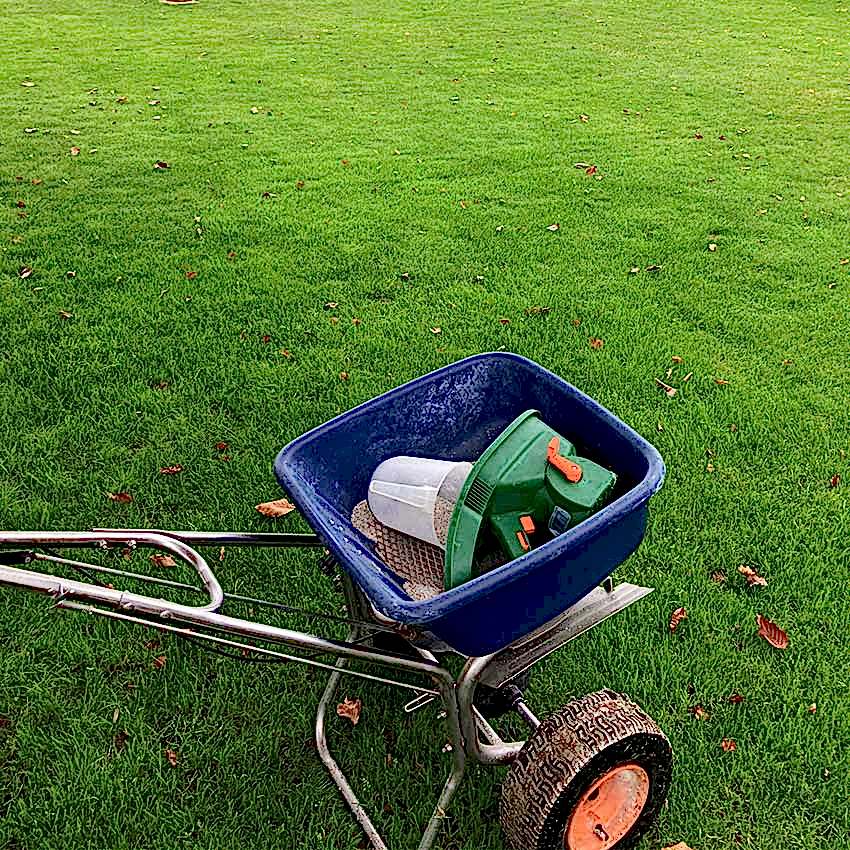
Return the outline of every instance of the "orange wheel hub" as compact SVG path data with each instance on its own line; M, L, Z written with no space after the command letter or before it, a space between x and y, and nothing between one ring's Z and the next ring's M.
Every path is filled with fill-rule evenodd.
M566 827L564 834L564 850L608 850L616 845L635 825L646 803L649 792L649 775L640 765L630 763L615 767L598 779L580 798Z

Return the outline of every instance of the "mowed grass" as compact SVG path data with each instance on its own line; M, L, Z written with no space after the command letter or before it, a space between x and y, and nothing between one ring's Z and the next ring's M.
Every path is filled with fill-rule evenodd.
M676 748L676 772L668 807L642 849L655 850L682 840L697 850L840 848L848 843L848 669L850 250L850 13L846 2L546 2L461 5L207 0L179 9L152 0L0 3L6 22L0 44L0 329L0 526L16 530L110 526L285 530L304 527L295 515L269 522L253 506L278 495L270 461L287 440L385 389L474 352L505 348L533 358L588 392L656 443L669 468L644 544L617 575L656 587L653 595L539 666L528 697L541 714L601 686L629 693L659 721ZM300 668L238 665L151 633L52 611L44 600L7 591L0 608L0 846L10 850L226 848L353 848L366 846L309 744L321 679ZM350 681L341 693L363 699L362 723L332 722L340 759L394 848L414 847L449 764L435 710L404 716L405 694ZM340 600L309 554L233 552L217 567L228 586L334 611ZM497 769L472 769L438 843L453 850L500 849ZM789 649L776 651L756 635L757 612L788 630ZM768 586L749 588L736 570L743 562L759 569ZM689 615L672 636L666 624L678 605ZM654 383L658 377L679 390L669 399ZM135 500L122 506L105 495L124 491Z

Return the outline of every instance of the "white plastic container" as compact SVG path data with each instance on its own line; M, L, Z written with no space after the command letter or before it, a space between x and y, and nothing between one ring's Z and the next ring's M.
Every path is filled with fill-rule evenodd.
M438 460L405 456L397 456L382 462L373 473L368 490L368 504L373 514L382 524L440 547L445 548L445 528L440 534L435 521L438 504L438 500L453 505L472 467L472 463Z

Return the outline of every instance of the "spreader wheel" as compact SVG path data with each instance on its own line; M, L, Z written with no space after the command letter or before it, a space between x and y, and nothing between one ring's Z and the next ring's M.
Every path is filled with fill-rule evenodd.
M621 850L633 846L655 820L666 797L672 773L672 749L664 733L644 711L626 697L606 690L572 701L542 722L517 756L503 785L500 814L502 826L511 846L517 850Z

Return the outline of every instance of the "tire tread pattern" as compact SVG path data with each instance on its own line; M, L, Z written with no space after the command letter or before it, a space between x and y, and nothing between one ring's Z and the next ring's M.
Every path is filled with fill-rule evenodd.
M503 829L510 845L518 850L549 850L560 846L567 815L560 811L571 785L592 760L614 746L638 761L661 761L645 811L647 818L641 817L640 833L651 823L663 801L669 781L671 748L664 733L642 709L626 697L609 690L602 690L572 701L542 721L514 761L502 787L500 814ZM617 850L633 843L640 835L631 833L618 843Z

